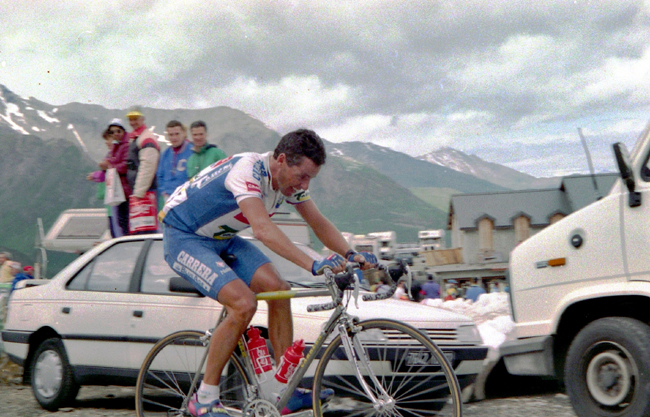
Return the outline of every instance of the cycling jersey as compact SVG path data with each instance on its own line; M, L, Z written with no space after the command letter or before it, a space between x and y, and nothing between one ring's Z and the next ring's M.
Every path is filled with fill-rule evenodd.
M264 154L252 153L242 153L219 161L209 166L176 190L169 198L162 211L160 216L163 223L177 229L217 239L228 239L236 235L236 233L250 226L248 221L239 208L238 203L247 198L253 197L261 199L271 217L285 200L291 204L297 204L310 199L309 192L301 189L285 199L281 192L273 190L268 161L273 153L269 152Z

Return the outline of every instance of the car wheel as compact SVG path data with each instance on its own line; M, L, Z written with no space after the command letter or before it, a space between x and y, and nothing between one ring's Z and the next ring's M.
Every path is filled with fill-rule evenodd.
M35 351L31 364L31 381L32 389L36 399L43 408L52 411L56 411L60 407L67 405L75 399L79 389L79 384L75 381L71 366L70 367L62 340L57 338L51 338L42 342Z
M580 331L570 346L565 365L565 379L566 389L576 414L581 417L604 416L608 417L619 416L650 416L650 327L644 323L634 319L621 317L610 317L594 321Z

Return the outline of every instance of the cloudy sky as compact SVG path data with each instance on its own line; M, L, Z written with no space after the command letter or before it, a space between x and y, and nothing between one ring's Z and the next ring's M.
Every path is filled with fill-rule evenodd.
M33 97L51 104L82 102L120 109L136 104L161 108L202 108L224 105L243 110L281 133L297 127L310 127L332 142L357 140L376 143L417 157L446 145L537 176L586 172L587 163L576 128L582 127L597 170L613 170L611 142L623 141L630 147L650 118L650 1L464 0L432 1L288 1L250 0L72 1L0 0L0 83L20 95Z

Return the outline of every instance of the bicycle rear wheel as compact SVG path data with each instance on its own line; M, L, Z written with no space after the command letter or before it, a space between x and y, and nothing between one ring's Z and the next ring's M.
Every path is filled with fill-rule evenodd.
M357 378L353 365L349 361L341 342L341 335L336 336L323 353L314 376L314 396L326 388L332 388L336 394L327 402L322 404L314 398L314 412L315 416L425 416L461 417L462 413L461 391L453 369L441 350L424 334L415 328L400 322L381 319L359 322L360 331L349 335L358 340L363 352L357 352L358 356L364 353L369 359L372 372L362 371L363 379L377 401L373 401Z
M136 412L138 417L171 416L190 416L189 412L183 405L186 398L195 392L189 392L192 380L207 349L201 341L202 333L194 331L181 331L167 336L156 343L146 357L140 370L136 386ZM237 357L233 355L225 366L220 380L221 400L225 407L241 410L246 397L246 388L249 381L246 374Z

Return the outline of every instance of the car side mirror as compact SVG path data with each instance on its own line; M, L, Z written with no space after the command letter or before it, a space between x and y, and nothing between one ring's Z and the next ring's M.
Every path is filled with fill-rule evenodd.
M641 193L635 191L636 184L635 181L634 174L628 151L625 145L620 142L616 142L613 146L615 157L621 178L628 189L629 193L629 207L636 207L641 205Z

